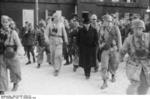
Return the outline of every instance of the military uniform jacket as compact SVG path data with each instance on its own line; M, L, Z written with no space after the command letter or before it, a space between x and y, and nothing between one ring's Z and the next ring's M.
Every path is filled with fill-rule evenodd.
M46 41L48 41L54 45L59 45L63 44L63 40L65 43L68 43L68 39L64 24L62 23L58 23L55 27L53 23L52 23L48 25L46 29L45 35L46 37Z
M114 46L117 46L118 49L120 49L122 45L122 43L121 34L119 29L118 26L112 25L114 26L101 26L100 31L100 35L99 39L100 37L99 42L100 44L104 43L106 45L103 47L107 47L108 48L104 48L108 50L109 49Z
M121 58L126 54L130 55L129 56L126 63L126 67L127 77L131 80L140 81L140 75L142 70L143 70L145 75L149 85L150 83L150 61L149 57L150 53L150 35L146 33L144 35L144 32L141 36L137 37L133 35L130 35L125 41L122 48L120 53L121 57Z

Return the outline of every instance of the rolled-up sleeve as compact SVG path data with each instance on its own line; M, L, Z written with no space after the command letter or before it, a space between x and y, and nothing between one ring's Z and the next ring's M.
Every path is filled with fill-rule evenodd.
M118 39L118 45L119 51L122 47L122 42L121 33L119 27L116 26L115 30L116 28L116 31Z
M125 55L126 54L129 52L130 43L129 43L131 40L130 41L131 37L127 37L129 38L126 38L122 47L120 51L120 58L122 59Z
M21 41L19 37L17 32L15 31L13 31L13 33L14 37L13 35L15 44L17 47L17 53L22 53L23 49L23 47L21 43Z

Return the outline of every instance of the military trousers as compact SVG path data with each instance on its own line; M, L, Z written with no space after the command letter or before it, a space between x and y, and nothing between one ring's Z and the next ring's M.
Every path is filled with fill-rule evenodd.
M126 65L126 73L128 78L130 82L130 84L127 89L127 94L132 95L137 94L142 95L147 94L148 91L150 86L150 63L149 59L137 62L134 62L130 60L132 59L128 60L128 61Z
M6 64L5 64L3 55L0 55L0 91L7 91L8 87L8 80L7 69Z
M46 52L47 58L47 62L50 63L50 53L45 50L45 47L42 47L38 46L37 49L37 54L38 52L37 58L37 62L38 64L42 64L44 59L44 52Z
M146 80L146 77L143 70L142 71L140 77L140 81L130 80L130 84L131 83L128 87L127 90L127 94L130 95L137 95L135 94L142 95L147 94L148 91L150 86L149 85Z
M56 43L55 45L51 45L50 48L50 54L51 52L50 56L51 54L50 60L51 58L51 64L53 65L54 69L60 71L62 65L63 55L63 48L62 44L58 44L58 46Z
M109 73L112 73L110 74L115 75L119 65L119 54L117 50L112 50L114 51L108 50L103 50L101 56L101 72L102 78L103 80L107 80L109 77Z
M11 82L15 83L19 83L21 80L21 71L19 58L16 54L15 57L11 59L7 58L5 58L5 61L7 66L10 71L10 76Z

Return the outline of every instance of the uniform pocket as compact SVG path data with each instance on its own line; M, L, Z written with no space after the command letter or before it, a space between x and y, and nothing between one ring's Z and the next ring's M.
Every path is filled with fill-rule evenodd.
M141 66L136 64L137 63L132 62L134 63L128 62L130 63L127 63L126 69L126 73L129 80L141 81L140 80L140 76L142 67Z

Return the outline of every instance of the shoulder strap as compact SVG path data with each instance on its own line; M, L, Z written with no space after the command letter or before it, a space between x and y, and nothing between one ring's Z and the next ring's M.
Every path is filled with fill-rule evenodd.
M11 39L13 39L14 43L15 43L14 46L16 45L16 41L15 40L13 37L13 31L10 31L10 35L8 39L9 41L9 45L11 43Z

